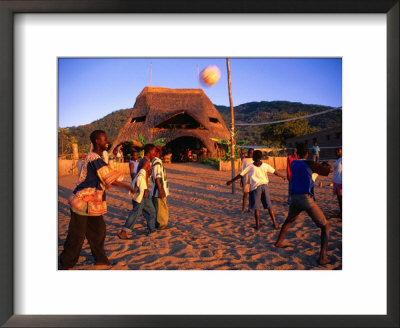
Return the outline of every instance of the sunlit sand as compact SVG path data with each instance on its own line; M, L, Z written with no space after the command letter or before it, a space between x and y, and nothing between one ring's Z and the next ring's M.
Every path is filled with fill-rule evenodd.
M332 263L324 266L317 265L320 243L320 232L307 214L303 212L287 233L285 241L292 246L284 248L278 248L274 246L280 229L274 230L267 211L261 211L261 229L256 232L253 227L254 219L253 212L241 214L242 193L237 182L237 193L232 196L231 189L224 184L231 178L231 172L220 172L208 166L194 163L181 164L166 164L170 193L168 200L170 215L169 228L147 237L145 221L143 216L137 221L132 239L122 240L117 236L132 206L128 194L121 190L113 187L107 193L108 213L104 216L107 227L105 246L106 254L114 264L111 270L197 270L201 269L224 270L232 269L237 270L275 270L342 269L342 222L339 218L339 209L331 185L332 175L325 177L318 177L316 185L316 200L332 226L327 254ZM58 195L59 204L58 241L59 253L63 248L70 217L67 199L74 188L77 180L77 176L63 176L59 178ZM288 212L287 197L287 183L274 175L270 175L270 193L278 225L282 225ZM96 270L88 243L85 241L75 270ZM125 181L130 182L130 177L126 174Z

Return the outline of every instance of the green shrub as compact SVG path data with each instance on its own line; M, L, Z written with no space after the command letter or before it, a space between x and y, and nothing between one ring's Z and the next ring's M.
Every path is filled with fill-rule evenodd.
M222 161L226 162L230 162L231 160L231 153L230 149L221 157ZM241 149L237 147L235 147L235 160L238 159L240 159L240 153Z
M213 167L219 168L219 159L217 158L206 158L201 161L202 164L209 165Z

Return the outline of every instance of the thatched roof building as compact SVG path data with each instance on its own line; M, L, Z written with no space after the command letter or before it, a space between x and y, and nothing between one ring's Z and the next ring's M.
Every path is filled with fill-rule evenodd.
M133 145L140 147L142 146L138 137L140 133L149 143L159 138L166 138L167 147L173 148L172 151L176 150L178 145L192 148L206 147L209 153L215 153L217 150L217 146L211 138L230 139L230 134L221 116L210 100L205 94L202 89L173 89L157 87L145 87L137 97L133 110L128 120L120 131L112 146L112 150L120 144L129 140L133 140Z

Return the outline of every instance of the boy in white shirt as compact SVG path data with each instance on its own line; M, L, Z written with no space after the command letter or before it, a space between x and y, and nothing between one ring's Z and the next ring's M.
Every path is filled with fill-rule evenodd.
M251 209L254 209L255 213L255 220L256 224L255 229L259 230L259 210L263 208L267 209L272 220L275 229L278 228L275 217L270 198L268 186L269 181L268 178L268 173L272 173L286 181L286 177L279 173L271 165L261 162L262 152L256 149L253 154L253 159L254 163L248 166L238 175L233 179L227 182L228 187L235 181L248 174L250 181L250 201Z
M131 232L138 218L142 213L147 222L148 234L150 235L156 231L155 224L156 212L151 198L148 192L148 182L152 172L151 165L151 161L155 156L155 146L151 144L146 144L144 148L144 157L140 162L138 168L138 173L132 183L135 192L132 196L132 202L133 208L122 229L118 235L120 239L129 239L127 232Z

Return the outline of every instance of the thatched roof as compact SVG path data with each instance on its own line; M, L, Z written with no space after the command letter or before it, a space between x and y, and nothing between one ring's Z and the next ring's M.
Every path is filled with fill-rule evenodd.
M191 136L200 139L210 152L215 152L214 142L210 138L215 138L230 139L230 134L221 116L210 100L205 94L202 89L173 89L157 87L145 87L137 97L134 107L128 120L120 131L116 139L113 144L112 149L121 143L128 140L132 140L136 146L141 146L137 134L141 134L147 141L151 142L159 138L166 138L167 143L177 138L184 136ZM176 117L181 114L194 120L192 121L198 123L198 128L172 128L170 123L166 129L166 123L168 123L172 117Z

